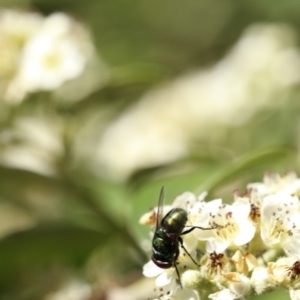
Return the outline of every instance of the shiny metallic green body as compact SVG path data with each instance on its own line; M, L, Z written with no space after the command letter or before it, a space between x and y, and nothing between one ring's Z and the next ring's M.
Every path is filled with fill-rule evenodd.
M183 209L179 208L175 208L170 211L161 221L156 230L152 242L152 248L153 252L152 259L156 265L162 268L168 268L173 267L175 263L179 253L179 245L180 237L187 221L187 212Z
M175 208L170 211L163 217L164 197L164 187L162 187L159 198L158 206L156 214L156 229L153 237L152 244L152 260L157 266L161 268L166 269L173 267L175 268L178 278L179 284L182 288L179 270L177 266L177 259L179 255L179 245L190 258L198 267L200 266L189 253L185 247L183 243L182 235L185 235L191 232L197 228L203 230L209 230L214 228L205 228L198 226L186 226L187 220L187 213L184 209L180 208Z

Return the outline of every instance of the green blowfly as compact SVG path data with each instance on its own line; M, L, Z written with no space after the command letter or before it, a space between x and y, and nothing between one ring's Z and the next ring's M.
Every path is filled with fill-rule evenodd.
M169 211L165 216L163 216L164 196L164 187L162 187L160 193L157 213L156 226L152 242L152 249L153 253L151 258L154 263L159 267L165 269L175 267L179 282L181 287L181 283L180 276L177 266L177 259L180 253L179 248L179 244L186 253L197 266L198 264L192 257L184 246L183 241L181 236L189 233L198 227L198 229L207 230L214 228L205 228L196 226L192 226L191 228L184 230L186 226L187 220L187 211L181 208L174 208Z

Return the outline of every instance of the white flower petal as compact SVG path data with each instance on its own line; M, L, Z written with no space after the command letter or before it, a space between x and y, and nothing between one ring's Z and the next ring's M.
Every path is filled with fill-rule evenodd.
M237 235L234 240L234 244L238 246L244 245L249 242L251 241L254 236L255 232L255 228L254 224L250 221L246 219L247 220L244 220L243 224L241 224L239 233Z
M248 200L244 198L238 198L237 201L234 202L231 207L236 221L239 223L239 222L243 222L248 218L250 211L250 204Z
M230 243L230 241L224 241L224 243L220 243L215 239L211 238L207 240L206 247L206 252L211 253L215 252L218 253L223 253L229 245Z
M171 283L172 279L175 279L174 274L175 276L174 271L169 269L170 270L165 270L157 277L155 282L156 284L156 286L160 287L168 285Z
M250 280L247 276L240 274L239 275L239 281L231 281L229 285L229 289L236 295L240 298L244 299L247 295L248 296L251 290L251 284Z
M283 245L282 245L284 250L287 255L296 259L300 259L300 235L299 233L294 235L287 238L287 239Z
M155 265L153 261L151 260L143 266L143 275L147 277L155 277L162 273L164 270Z
M174 299L175 300L198 300L200 299L198 293L196 291L189 289L177 289L175 293L172 296L172 300Z
M207 297L213 300L233 300L237 298L237 296L228 289L224 289L220 291L213 294L211 294Z
M197 199L195 195L196 194L194 194L190 192L185 192L177 196L174 200L172 204L173 207L179 207L187 210L187 209L196 203Z
M291 300L300 300L300 290L289 289L289 293Z

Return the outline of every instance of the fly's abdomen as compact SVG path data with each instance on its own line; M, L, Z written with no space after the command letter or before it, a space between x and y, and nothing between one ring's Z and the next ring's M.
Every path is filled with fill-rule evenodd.
M157 236L154 236L152 243L153 250L155 250L160 253L166 255L170 253L170 252L174 252L178 247L178 243L176 240L175 242L172 240L164 239Z
M152 259L154 263L158 266L162 268L169 268L173 266L174 262L174 258L178 250L178 242L169 241L165 239L161 238L157 236L154 236L152 244L152 248L153 252Z

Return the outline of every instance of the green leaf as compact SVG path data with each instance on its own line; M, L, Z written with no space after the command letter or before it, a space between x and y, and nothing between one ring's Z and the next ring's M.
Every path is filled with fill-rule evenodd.
M234 178L238 176L242 176L252 171L253 172L258 169L262 169L264 166L269 168L272 162L277 162L282 159L287 157L288 154L291 154L291 148L283 147L273 147L275 148L266 149L250 152L239 158L231 164L225 166L216 171L199 185L196 194L201 192L205 190L210 192L214 190L224 183L228 182Z
M0 166L0 196L4 198L4 199L8 199L20 204L24 205L26 201L24 201L28 196L28 191L34 191L37 196L37 194L42 195L47 198L48 202L52 195L57 195L51 199L55 201L55 200L59 194L63 193L65 189L60 181L56 179L39 174L29 171L25 170Z
M12 235L0 240L0 286L3 289L15 284L20 280L26 278L26 274L30 274L45 270L54 265L81 265L95 248L105 241L105 237L97 232L67 225L54 225L50 224L34 228Z

